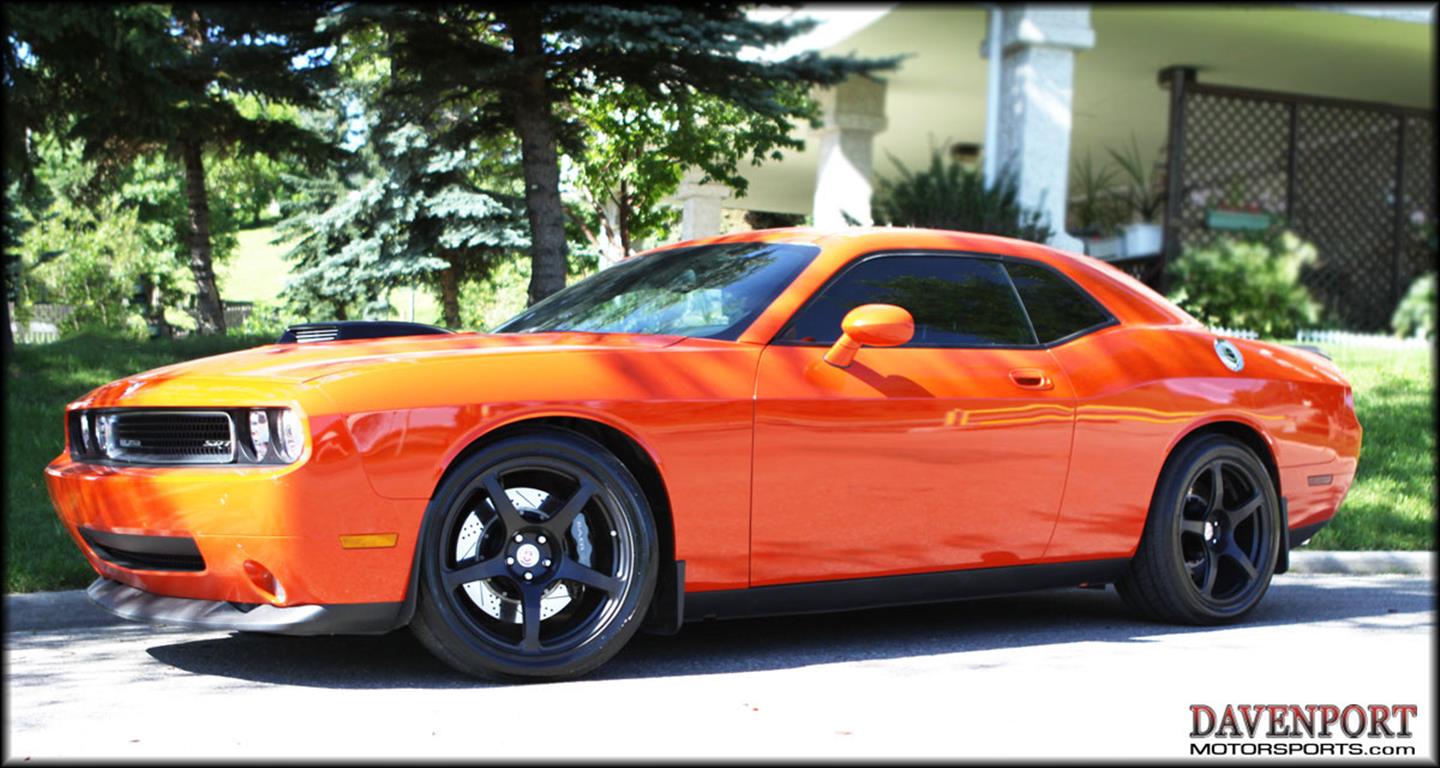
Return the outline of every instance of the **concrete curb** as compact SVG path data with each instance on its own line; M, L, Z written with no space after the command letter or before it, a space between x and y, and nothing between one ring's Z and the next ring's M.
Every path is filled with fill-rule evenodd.
M127 623L89 602L84 589L21 594L6 594L4 600L5 632L95 626ZM1436 570L1436 553L1432 551L1310 551L1301 549L1290 554L1290 574L1309 575L1404 575L1432 577Z
M1416 575L1431 577L1435 573L1436 551L1310 551L1302 549L1290 553L1290 574L1306 574L1380 575L1385 574Z

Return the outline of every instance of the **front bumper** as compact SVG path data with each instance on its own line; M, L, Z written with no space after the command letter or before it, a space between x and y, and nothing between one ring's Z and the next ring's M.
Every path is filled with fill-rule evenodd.
M290 635L378 634L400 627L402 602L280 607L267 604L245 604L222 601L180 598L155 594L102 577L95 580L87 590L87 596L100 607L121 618L133 621L207 629L274 633Z
M309 460L283 467L132 467L89 464L61 455L46 468L45 481L59 519L99 576L153 595L223 603L268 604L274 607L391 603L405 600L424 500L391 500L373 492L355 450L336 419L312 421L315 446ZM393 534L394 545L377 548L346 548L341 537ZM186 545L181 563L168 551L158 560L154 548L160 543Z

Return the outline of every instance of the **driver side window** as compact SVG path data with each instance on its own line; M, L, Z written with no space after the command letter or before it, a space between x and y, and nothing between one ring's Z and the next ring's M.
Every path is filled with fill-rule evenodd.
M920 255L873 256L849 267L800 310L776 341L805 344L831 344L839 338L843 316L858 305L876 303L897 305L911 312L916 332L907 347L954 347L1031 346L1037 342L1003 265L995 260L948 256Z

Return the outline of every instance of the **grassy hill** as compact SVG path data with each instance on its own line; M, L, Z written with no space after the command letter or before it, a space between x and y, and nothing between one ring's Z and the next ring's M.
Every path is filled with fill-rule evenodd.
M222 297L229 301L276 302L289 277L289 264L284 258L289 245L272 243L276 236L273 228L268 226L237 232L238 247L228 262L217 266L216 272ZM414 298L414 318L419 322L433 323L438 321L440 313L435 299L427 290L416 290ZM408 287L391 290L390 299L395 319L411 319L411 291ZM311 320L329 319L316 317Z

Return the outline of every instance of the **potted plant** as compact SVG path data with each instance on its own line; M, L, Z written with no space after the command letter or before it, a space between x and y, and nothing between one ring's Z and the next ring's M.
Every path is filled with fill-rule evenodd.
M1113 149L1108 150L1119 166L1126 178L1126 188L1124 198L1129 207L1132 221L1122 228L1125 258L1145 257L1159 254L1163 245L1163 226L1157 221L1165 199L1156 174L1148 170L1133 132L1129 144L1122 153Z
M1068 229L1082 240L1086 254L1104 260L1115 260L1123 257L1123 239L1117 232L1118 223L1116 199L1111 192L1116 180L1116 174L1113 168L1095 169L1088 150L1083 159L1075 161L1072 173L1080 197L1072 203L1070 211L1072 224Z
M1232 184L1228 192L1217 205L1205 209L1206 228L1218 230L1267 231L1273 223L1273 216L1264 209L1276 206L1276 201L1273 194L1267 192L1258 197L1252 195L1244 185L1238 181Z
M992 234L1043 243L1051 238L1054 230L1043 211L1027 208L1019 200L1018 184L1012 174L1004 174L987 187L981 172L951 158L947 160L939 149L933 147L929 167L912 171L893 155L889 157L897 172L897 177L879 177L872 209L877 225L920 227Z

